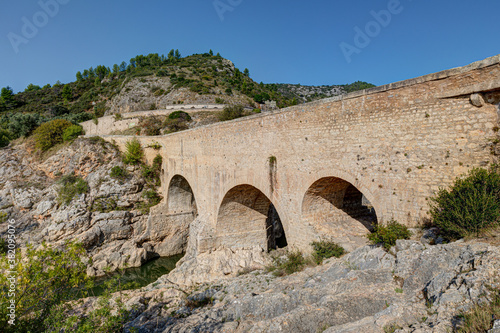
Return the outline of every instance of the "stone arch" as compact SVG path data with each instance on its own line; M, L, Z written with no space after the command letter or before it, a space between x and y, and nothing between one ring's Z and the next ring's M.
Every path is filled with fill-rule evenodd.
M228 191L224 197L219 207L215 231L216 235L216 246L219 247L223 246L231 248L249 248L257 245L267 250L279 247L285 247L287 244L285 232L277 211L270 199L261 191L252 185L245 184L235 186Z
M338 177L329 176L321 178L309 186L303 198L301 210L302 210L301 217L303 223L312 226L320 238L329 238L350 250L365 243L366 239L365 235L371 231L373 227L377 222L377 216L374 208L372 204L364 194L355 186L346 180Z
M192 214L194 218L197 214L197 207L195 197L192 189L189 183L183 176L179 175L174 175L171 179L168 187L167 198L167 209L169 214Z

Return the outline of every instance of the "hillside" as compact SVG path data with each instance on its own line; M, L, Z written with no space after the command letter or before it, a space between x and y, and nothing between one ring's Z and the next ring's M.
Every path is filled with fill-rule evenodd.
M127 63L115 64L111 68L103 66L92 67L76 73L76 81L65 84L58 83L41 87L31 84L22 92L14 94L10 88L3 88L0 100L0 130L9 130L5 135L12 139L30 134L32 130L44 122L56 118L63 118L75 123L116 113L163 108L167 105L182 104L239 104L251 109L258 108L267 100L276 101L277 107L281 108L318 98L327 97L348 92L352 89L361 89L372 85L364 83L360 85L328 86L319 87L281 84L270 84L258 83L252 80L248 69L241 71L230 61L212 52L181 57L180 52L172 50L167 56L158 54L138 55Z
M345 94L354 91L374 87L375 85L361 81L358 81L351 84L337 85L310 86L297 84L276 84L270 86L275 86L278 92L285 97L291 99L295 98L298 102L309 102L318 99L326 98Z

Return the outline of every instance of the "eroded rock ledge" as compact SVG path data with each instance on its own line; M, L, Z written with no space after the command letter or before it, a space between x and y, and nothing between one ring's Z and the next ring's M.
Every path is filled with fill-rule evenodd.
M376 246L364 246L338 259L330 259L323 264L286 277L275 277L264 270L258 270L239 276L232 274L225 275L224 264L248 265L254 259L254 264L260 263L260 256L254 257L256 249L237 252L224 250L186 261L177 269L141 290L128 292L128 306L133 309L133 319L127 324L128 328L135 327L141 332L315 332L322 331L331 333L381 332L391 323L403 328L396 332L446 332L456 325L459 311L470 309L474 304L487 301L492 288L500 288L500 248L488 244L458 242L442 245L430 245L415 241L399 240L391 254ZM193 300L214 300L211 305L192 307ZM187 287L182 284L196 283L199 276L214 282ZM217 270L221 278L216 280Z

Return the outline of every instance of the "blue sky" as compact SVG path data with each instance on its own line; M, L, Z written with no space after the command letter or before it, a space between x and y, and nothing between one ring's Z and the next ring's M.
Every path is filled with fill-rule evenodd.
M500 30L500 2L492 0L459 1L401 0L361 0L345 1L323 0L298 1L288 0L142 0L85 0L19 0L5 2L0 13L0 87L9 85L16 91L23 90L30 83L41 85L74 81L76 71L99 65L111 66L140 54L157 53L166 55L171 48L179 49L183 56L195 53L204 53L211 49L234 62L239 69L249 68L251 76L256 82L275 83L298 83L312 85L348 83L361 80L380 85L468 64L500 53L498 34ZM52 5L44 12L40 3ZM53 3L58 3L57 14Z

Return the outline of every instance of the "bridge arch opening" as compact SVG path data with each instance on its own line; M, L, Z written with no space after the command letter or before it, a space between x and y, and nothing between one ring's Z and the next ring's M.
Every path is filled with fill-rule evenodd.
M302 222L313 227L320 237L330 239L340 244L349 250L366 243L366 239L365 235L372 231L374 226L377 222L377 218L376 213L372 205L359 189L347 181L337 177L326 177L320 179L313 183L305 193L302 204Z
M168 188L167 201L168 214L192 214L194 218L197 214L197 208L195 198L192 189L187 180L183 177L179 175L175 175L171 180Z
M225 246L231 248L248 248L258 245L267 250L285 247L287 246L287 242L283 226L278 213L276 209L268 197L256 188L250 185L239 185L228 191L221 204L218 213L216 229L216 241L217 247Z

